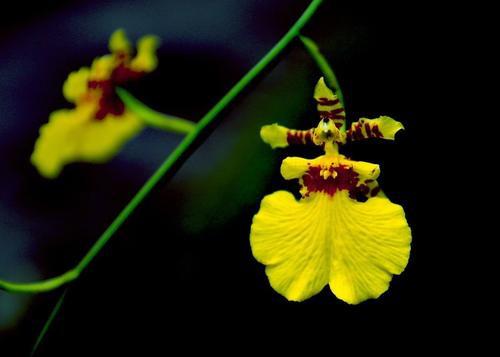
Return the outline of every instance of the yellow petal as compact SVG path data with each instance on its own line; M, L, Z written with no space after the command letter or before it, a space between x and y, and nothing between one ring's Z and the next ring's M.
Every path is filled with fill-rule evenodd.
M266 270L271 286L289 300L302 301L316 294L329 282L331 289L337 297L351 304L356 304L370 298L376 298L388 289L392 274L401 274L407 263L410 249L411 233L406 221L402 207L392 203L386 197L374 197L363 203L350 199L346 190L335 193L334 197L319 193L298 201L289 192L279 191L265 197L262 202L260 210L255 216L252 224L250 236L252 251L256 259L267 266Z
M340 161L340 163L349 166L353 167L353 170L359 174L360 180L365 180L369 179L373 180L377 179L380 173L380 169L379 165L361 161L354 161L345 159Z
M158 61L156 51L159 45L160 41L158 37L152 35L148 35L143 37L138 41L137 50L137 54L135 58L131 61L131 66L133 70L139 71L150 72L157 68Z
M283 148L289 146L287 139L287 133L289 129L283 126L281 126L275 123L275 124L263 126L260 131L260 135L262 139L265 143L270 145L273 149L276 148Z
M71 72L66 80L63 85L63 94L66 99L70 102L75 103L85 95L88 91L88 82L90 73L90 69L86 67L82 67L77 71Z
M54 178L58 176L63 167L70 159L74 154L75 148L74 146L75 142L68 140L71 132L75 130L92 115L92 106L81 106L71 110L67 109L55 111L50 115L49 122L40 128L40 135L35 144L34 152L31 157L31 161L38 170L40 174L47 178Z
M106 116L102 121L93 120L84 124L82 130L77 134L79 145L74 157L79 161L84 161L98 163L105 162L115 156L125 143L131 139L143 129L143 122L135 115L126 110L122 115L118 116L110 115Z
M291 301L302 301L318 293L328 283L329 273L328 241L319 237L325 234L319 230L324 229L327 225L318 225L317 219L321 213L321 207L313 200L308 199L298 202L293 195L285 191L278 191L263 198L260 210L254 217L251 228L250 241L253 254L258 261L266 265L266 273L273 289Z
M94 60L91 67L90 74L90 80L100 81L104 81L110 78L112 73L116 66L115 58L111 55L104 55L106 56L99 57Z
M387 116L380 116L379 118L370 120L373 123L378 125L380 131L385 139L395 140L395 134L400 130L405 129L402 123L391 118Z
M300 178L305 174L309 167L311 161L303 158L297 157L288 157L283 160L280 171L283 177L287 180Z
M321 119L326 120L332 120L336 128L340 128L344 125L345 121L345 111L339 99L333 92L326 84L323 77L321 77L316 86L314 92L314 97L317 103L317 107L318 113ZM341 140L337 140L335 141L344 142Z
M126 111L122 116L109 115L100 121L93 119L95 108L91 105L86 106L80 106L72 110L60 110L52 113L48 123L41 127L40 135L35 144L35 148L31 158L32 163L36 166L40 173L47 178L53 178L57 177L65 165L72 162L82 161L96 163L101 163L110 159L120 150L123 145L142 129L142 123L137 117Z
M283 160L280 171L283 177L287 180L301 178L311 166L319 166L324 168L328 168L332 165L337 166L342 165L352 167L355 172L359 174L359 180L365 180L369 179L373 180L377 179L380 173L380 165L361 161L355 161L346 159L344 155L338 155L334 157L323 155L313 159L306 159L299 157L288 157Z
M337 228L336 237L333 241L333 249L330 277L330 288L337 297L351 304L356 304L371 298L377 298L388 289L393 275L398 275L405 269L409 258L411 238L411 231L406 221L403 207L392 203L385 197L380 196L374 197L363 203L351 200L344 191L335 201L336 215L332 214L337 221L344 223Z
M404 129L404 126L399 122L387 116L380 116L379 118L373 119L361 118L359 121L352 123L350 128L347 133L349 140L360 140L370 138L378 138L390 140L395 140L395 135L399 130Z
M333 92L326 84L324 80L324 77L321 77L317 83L314 90L314 97L316 101L320 101L320 98L324 98L329 100L333 100L337 98Z
M122 29L116 29L112 34L109 41L109 50L113 53L123 53L130 54L132 48L131 44L128 39L124 30Z

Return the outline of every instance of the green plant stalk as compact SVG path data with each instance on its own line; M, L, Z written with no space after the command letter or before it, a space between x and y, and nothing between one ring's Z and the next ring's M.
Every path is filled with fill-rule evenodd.
M36 282L28 283L16 283L0 280L0 289L2 289L10 292L21 293L34 293L45 292L53 290L59 287L76 279L79 275L79 270L73 269L63 274L53 278Z
M313 58L321 72L322 72L329 87L332 88L335 93L339 99L343 107L345 108L345 104L343 94L335 74L333 70L324 56L320 51L319 47L313 40L306 36L300 35L299 37L302 43L312 58ZM346 123L344 120L344 123L340 130L345 131L346 129Z
M116 88L116 91L121 100L125 103L125 106L137 115L147 126L166 131L182 134L187 134L193 131L196 127L196 123L185 119L161 113L149 108L133 96L129 92L122 88Z
M38 336L34 346L33 347L30 356L34 356L38 349L46 334L58 313L63 304L66 295L68 290L68 288L66 288L58 300L49 317L45 323L39 335Z
M55 289L76 279L104 247L110 239L163 177L191 147L195 141L223 110L292 42L300 34L300 30L306 25L323 1L324 0L313 0L297 21L270 51L248 72L243 76L215 106L206 113L196 125L194 130L190 132L141 188L99 238L75 268L60 276L39 282L25 283L16 283L0 280L0 289L18 293L37 293Z

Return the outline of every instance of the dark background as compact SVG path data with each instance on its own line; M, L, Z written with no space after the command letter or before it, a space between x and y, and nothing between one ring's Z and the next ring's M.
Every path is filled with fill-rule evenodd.
M161 184L139 208L77 282L71 286L62 309L40 350L40 356L119 355L134 349L143 350L139 355L165 354L177 345L188 351L201 346L209 350L229 350L229 341L238 341L241 349L265 342L287 347L307 339L329 345L360 335L382 333L387 341L413 328L425 312L427 299L420 291L423 268L420 256L421 227L417 206L428 199L422 189L422 141L416 130L432 119L422 86L427 80L423 57L428 44L420 25L426 20L421 5L327 1L303 32L317 41L335 70L345 95L348 119L389 115L406 126L395 142L368 142L346 147L343 152L356 159L381 164L380 183L390 200L404 206L413 233L412 254L406 272L394 279L388 292L378 299L352 307L335 298L328 289L301 304L288 302L270 288L262 266L253 259L248 241L250 223L263 196L282 188L298 193L297 182L285 182L278 173L281 159L293 155L313 157L321 152L302 148L273 151L261 142L257 132L262 125L275 122L298 128L309 128L318 122L311 91L321 73L297 42L226 111L211 136L196 149L174 177ZM39 129L52 110L68 106L60 90L67 74L107 52L107 39L113 30L123 26L133 40L146 33L155 33L163 39L158 70L128 89L155 109L197 121L281 37L308 5L308 1L260 0L170 1L51 1L38 5L14 4L13 11L0 15L0 264L0 277L11 280L29 281L55 276L75 265L122 208L180 140L176 135L147 130L127 145L119 156L106 165L70 164L55 182L40 177L28 161ZM0 293L0 356L26 356L62 291L29 297ZM431 145L435 138L430 134L425 143ZM383 343L372 348L385 350Z

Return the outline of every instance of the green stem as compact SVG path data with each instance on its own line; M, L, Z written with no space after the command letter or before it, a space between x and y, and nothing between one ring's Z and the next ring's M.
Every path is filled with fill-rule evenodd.
M188 120L158 112L148 107L129 93L129 92L122 88L116 88L116 91L121 100L125 103L126 107L136 114L145 124L151 127L170 132L182 134L187 134L191 132L195 129L196 125L194 122Z
M83 271L103 248L114 234L123 224L138 206L165 175L182 158L186 159L186 153L193 145L195 141L224 109L279 55L299 34L301 29L305 26L324 0L313 0L298 20L280 40L250 71L246 73L220 101L202 117L195 127L166 159L153 175L147 181L104 232L74 269L63 275L44 281L29 283L13 283L0 280L0 288L11 292L26 293L36 293L55 289L77 278L79 274Z
M305 36L301 35L299 37L304 46L312 58L313 58L321 72L322 72L325 78L327 85L332 88L335 93L339 99L343 107L345 108L345 104L343 95L342 91L335 74L333 70L324 56L320 51L319 46L311 39ZM341 129L345 131L346 127L345 121Z
M53 322L63 304L66 295L68 290L68 286L66 288L58 300L50 315L48 319L45 323L37 339L33 348L32 349L30 356L33 357L37 351L40 345Z
M311 56L315 61L321 72L323 73L327 83L334 91L345 108L344 98L339 84L335 74L333 70L324 56L320 51L319 47L313 40L306 36L300 35L299 37L301 41Z
M73 269L63 274L53 278L36 282L26 283L19 283L11 282L0 280L0 289L11 292L20 293L34 293L45 292L53 290L61 286L74 280L78 277L79 273L77 269Z

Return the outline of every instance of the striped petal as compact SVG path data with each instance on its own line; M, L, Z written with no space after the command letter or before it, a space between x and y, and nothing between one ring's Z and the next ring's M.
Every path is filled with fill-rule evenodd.
M345 111L339 99L333 92L326 84L323 77L321 77L316 85L314 92L314 97L317 103L317 108L320 118L326 120L333 120L337 128L341 128L345 121Z
M313 139L314 129L304 130L298 130L290 129L275 123L276 124L266 125L261 128L260 133L261 139L272 148L284 148L290 145L307 145L314 144Z
M395 140L395 134L405 127L399 122L387 116L381 116L375 119L369 119L363 118L356 122L352 123L350 128L347 132L347 141L358 141L371 138L377 138L389 140Z

